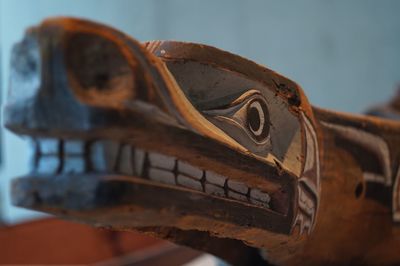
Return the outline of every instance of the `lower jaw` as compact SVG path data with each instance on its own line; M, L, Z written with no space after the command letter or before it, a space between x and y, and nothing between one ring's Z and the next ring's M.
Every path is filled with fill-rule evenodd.
M172 227L184 230L199 230L208 231L223 237L237 238L234 234L250 230L262 232L288 234L290 227L290 221L284 216L274 212L230 199L210 196L204 193L180 187L176 187L133 176L89 174L85 175L59 175L50 177L40 176L27 176L15 179L12 186L13 204L30 209L37 210L100 227L128 230L139 228L160 227Z
M175 188L141 178L133 177L93 175L71 176L59 175L50 178L46 177L22 177L13 181L13 201L16 205L57 215L62 218L88 224L92 226L108 229L129 231L136 230L148 232L153 236L164 238L174 242L179 240L184 232L202 232L213 237L224 239L233 239L243 241L249 246L260 247L273 251L282 247L282 243L290 240L289 232L291 223L286 217L269 211L220 198L211 197L199 192L182 188ZM175 228L183 232L178 235L161 235L157 233L169 228Z

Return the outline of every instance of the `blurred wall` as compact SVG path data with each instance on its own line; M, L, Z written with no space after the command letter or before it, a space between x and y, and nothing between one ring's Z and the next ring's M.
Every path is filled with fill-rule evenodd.
M267 66L298 82L304 89L311 102L315 105L343 111L360 112L370 105L387 99L391 96L395 84L400 81L400 1L392 0L375 1L371 0L339 0L335 1L321 0L286 1L194 0L89 0L82 1L60 0L0 0L0 44L2 76L2 94L4 99L6 92L10 51L12 44L21 39L24 29L48 16L69 15L89 18L117 27L140 40L159 39L173 39L200 42L216 46L244 56ZM32 217L33 213L10 207L8 193L8 184L10 177L20 175L26 171L27 150L23 141L2 130L3 165L0 170L0 196L4 218L11 222L28 217Z

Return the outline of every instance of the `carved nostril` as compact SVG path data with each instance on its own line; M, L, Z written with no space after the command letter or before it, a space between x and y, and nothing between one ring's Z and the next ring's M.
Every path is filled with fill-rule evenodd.
M101 101L102 95L108 99L103 99L109 101L111 96L118 97L122 95L127 96L133 92L134 78L132 71L132 66L135 62L128 62L121 49L115 42L102 36L89 33L76 33L68 37L66 44L65 57L67 67L67 71L74 90L80 97L90 101L95 100Z

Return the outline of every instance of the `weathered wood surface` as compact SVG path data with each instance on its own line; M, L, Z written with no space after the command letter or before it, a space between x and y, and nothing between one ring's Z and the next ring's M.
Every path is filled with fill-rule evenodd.
M11 130L32 140L34 152L32 170L27 176L16 179L13 185L13 200L16 205L56 214L62 217L116 230L136 230L212 253L236 265L276 264L289 265L356 264L395 265L400 263L400 229L398 225L400 218L399 143L400 123L391 120L332 112L310 106L300 86L275 72L238 56L205 45L177 42L157 41L141 44L112 28L82 20L62 18L48 20L27 32L25 39L15 46L12 60L11 91L5 110L5 124ZM396 117L395 107L385 110Z

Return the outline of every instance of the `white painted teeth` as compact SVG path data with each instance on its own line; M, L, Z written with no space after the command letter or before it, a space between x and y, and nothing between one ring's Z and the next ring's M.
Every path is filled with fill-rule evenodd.
M250 192L250 201L254 204L262 207L266 207L268 208L271 206L269 206L271 199L271 198L268 193L262 191L257 189L251 189Z
M150 168L148 174L149 179L163 183L173 185L175 185L175 176L172 172L155 168Z
M85 161L80 157L65 157L64 160L62 172L65 173L70 174L74 174L83 173L85 170Z
M143 172L144 164L145 160L146 152L140 149L136 148L135 150L134 148L133 159L134 174L138 176L143 176Z
M107 172L114 171L116 164L117 156L119 149L119 143L112 141L95 141L90 147L90 157L92 165L93 170L101 172Z
M149 167L147 175L149 179L162 183L167 184L174 185L176 184L175 175L173 171L175 168L176 162L176 158L168 156L157 153L152 153L148 152L148 157Z
M225 196L225 191L223 187L220 187L212 184L206 183L205 186L205 193L213 195L223 197Z
M57 173L60 166L60 161L58 157L54 156L43 156L39 161L37 167L37 171L41 173L48 174L55 174Z
M239 193L234 192L230 190L228 192L228 197L234 199L241 201L245 201L247 200L247 196Z
M35 169L37 166L37 157L38 159L37 153L39 149L38 147L38 143L32 139L30 139L28 140L29 150L28 148L29 154L29 169L31 172L35 171Z
M268 194L257 189L251 189L250 194L250 198L254 200L256 200L262 202L269 202L271 199L269 195Z
M123 174L129 175L133 175L135 173L134 170L134 166L132 163L132 156L133 158L132 151L133 153L132 148L130 145L125 145L121 146L119 161L119 171Z
M243 183L238 181L232 180L228 180L227 183L228 188L230 189L228 193L228 196L231 198L243 201L246 197L247 200L247 194L249 190L249 188Z
M203 191L203 185L201 181L203 177L204 173L204 171L183 161L177 161L177 170L179 173L177 177L177 183L182 186L188 188L195 189L193 190Z
M206 171L173 157L153 152L148 152L130 145L108 140L85 141L77 140L62 140L45 138L47 139L36 139L31 141L33 173L46 175L67 174L100 173L109 173L140 177L164 184L183 187L218 197L227 198L243 202L264 208L269 208L271 198L269 194L256 188L250 188L242 182L236 181L211 171ZM303 205L308 205L305 201Z
M151 166L153 167L160 168L168 170L173 170L175 167L175 163L176 159L173 157L168 156L157 153L148 153L149 161Z
M55 174L59 170L61 163L58 155L59 153L60 142L55 139L39 139L36 143L34 142L35 148L36 146L36 151L32 155L35 157L31 160L35 163L33 167L37 167L38 171L47 174ZM40 155L41 159L39 161L35 158Z
M177 182L178 184L183 186L184 187L191 188L200 191L202 191L202 184L201 182L191 178L184 175L179 174L177 177Z
M85 142L78 140L69 140L63 142L63 160L62 171L63 173L72 174L84 173L86 167L85 163L85 159L83 158L85 151Z
M210 171L206 171L206 181L212 184L219 186L224 187L225 183L227 179L227 178L214 172Z
M54 155L58 154L59 150L59 145L60 141L56 139L40 139L38 140L39 148L39 152L43 155Z
M249 188L243 183L238 181L232 180L228 180L227 184L230 189L236 192L246 195L248 192Z
M77 140L71 140L69 141L64 141L64 153L70 155L80 155L84 154L85 144L85 142Z
M187 175L199 180L202 178L203 174L203 170L202 170L187 163L182 161L178 161L178 171L183 174Z

